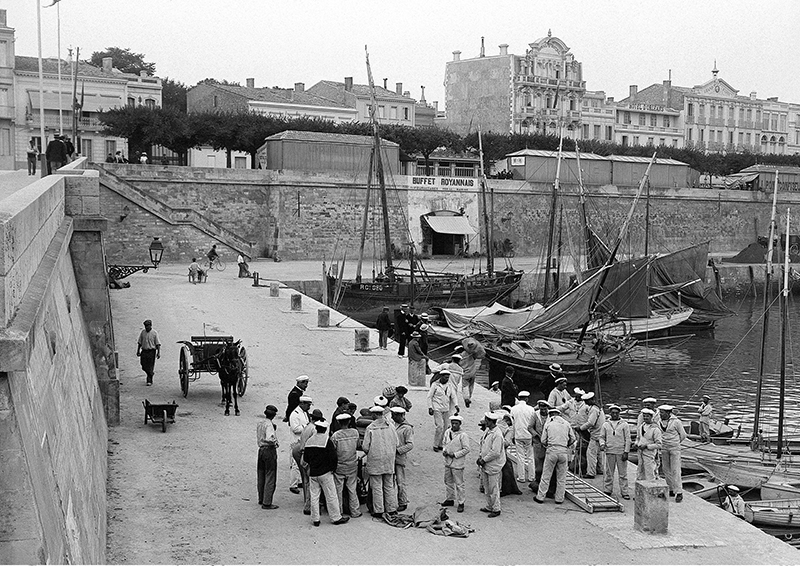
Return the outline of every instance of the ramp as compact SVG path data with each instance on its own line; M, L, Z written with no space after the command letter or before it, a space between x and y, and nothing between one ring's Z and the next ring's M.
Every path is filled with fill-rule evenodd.
M620 512L624 510L624 506L612 497L607 495L600 490L570 472L567 472L566 485L566 497L570 500L589 513L608 511L616 511Z

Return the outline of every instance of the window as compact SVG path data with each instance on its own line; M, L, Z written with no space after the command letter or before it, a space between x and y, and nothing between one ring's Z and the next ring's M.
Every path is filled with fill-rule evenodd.
M0 107L4 106L8 106L8 90L6 89L0 89Z
M589 139L589 125L587 124L583 124L582 127L582 139Z
M8 50L8 45L7 41L0 41L0 66L7 66Z
M797 144L800 144L800 130L798 130L794 133L796 133L796 139L795 143Z
M700 116L704 116L705 114L705 105L703 104L699 104L699 114Z
M699 132L699 141L702 142L705 140L705 134L704 129L700 129Z
M745 112L744 108L740 108L739 111L739 121L742 122L745 120Z
M758 122L756 123L761 122L761 112L760 110L756 110L755 117L755 121Z
M623 146L627 146L628 144L628 136L623 135L622 138L622 144Z
M654 138L652 137L648 137L648 142L647 140L648 145L653 146L654 144Z
M746 136L746 144L749 145L750 145L752 140L751 135L751 133L747 133Z
M11 155L11 132L10 128L2 128L0 131L0 155Z
M717 107L717 118L721 120L722 118L723 120L723 106L721 105Z
M623 117L623 123L626 124L631 124L631 114L629 111L625 111Z
M693 103L689 103L687 113L688 111L688 116L694 116L694 105Z
M734 135L733 131L730 131L729 134L729 138L728 143L731 145L733 145L734 141Z
M88 161L93 161L93 140L91 139L79 138L80 154L88 158Z
M640 145L640 137L638 136L633 136L633 145Z
M110 155L114 156L116 152L117 148L117 144L116 140L106 140L105 143L105 151L106 155Z
M693 140L693 128L690 128L688 131L688 140L691 141Z
M752 109L747 109L746 113L748 122L752 121Z
M409 120L409 108L407 107L403 107L403 119L405 120Z
M130 106L135 106L135 99L132 97L128 97L127 100L127 105Z
M744 136L743 132L739 132L738 135L738 143L739 145L743 145L744 143Z
M781 114L779 120L780 120L780 124L779 128L781 132L786 130L786 115Z
M671 127L671 125L670 116L664 116L663 119L663 124L665 128L667 128Z
M213 97L213 107L218 107L218 97L219 96L215 95Z
M384 118L385 116L385 106L379 104L378 111L379 118Z
M612 140L613 138L613 127L611 126L606 126L606 139L608 140Z
M145 100L145 106L150 109L154 109L155 107L155 100L149 99L147 100Z
M601 129L600 125L594 125L593 130L594 133L593 138L596 139L600 139L601 135Z
M673 147L677 147L678 145L678 139L676 138L674 139L672 139L672 145Z
M569 108L570 111L575 111L575 101L574 99L570 99Z
M735 110L733 106L730 106L729 109L729 120L733 121L735 118Z
M646 115L643 113L639 113L638 122L638 124L642 126L646 125Z
M234 168L237 169L247 169L247 157L241 156L235 156L234 159Z
M650 126L655 128L656 126L657 128L657 122L658 116L654 114L650 116Z
M777 130L778 128L778 116L775 112L771 116L771 129L773 130Z
M390 119L394 119L396 120L398 115L396 106L392 106L391 108L390 106Z
M666 139L664 138L660 138L659 142L661 146L664 146L666 143Z

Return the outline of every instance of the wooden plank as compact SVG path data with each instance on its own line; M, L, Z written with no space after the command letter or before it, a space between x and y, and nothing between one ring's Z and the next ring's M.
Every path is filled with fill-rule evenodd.
M615 499L607 495L592 485L586 482L569 472L567 472L566 489L566 497L584 510L590 513L601 511L623 511L624 507Z

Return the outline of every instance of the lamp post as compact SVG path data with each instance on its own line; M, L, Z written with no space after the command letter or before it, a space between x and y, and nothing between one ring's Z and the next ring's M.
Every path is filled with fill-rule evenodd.
M152 265L122 265L114 264L108 266L108 276L110 280L121 280L139 271L146 273L151 267L157 269L161 261L164 250L163 244L158 237L154 237L148 249Z

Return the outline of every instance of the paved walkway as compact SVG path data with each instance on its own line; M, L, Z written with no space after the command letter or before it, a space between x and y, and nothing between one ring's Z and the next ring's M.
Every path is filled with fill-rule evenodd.
M672 564L797 563L798 551L692 496L670 507L670 535L644 535L633 530L633 509L630 501L626 513L587 514L571 503L536 505L530 493L502 498L503 515L491 520L478 510L484 503L473 466L467 469L467 512L453 516L477 529L467 540L438 537L418 529L399 530L365 516L335 527L324 516L321 528L312 528L310 518L301 514L302 498L288 492L288 430L279 422L279 469L275 511L264 511L256 504L256 425L266 404L275 403L283 412L287 393L300 373L312 376L309 391L316 406L329 416L339 395L345 395L364 408L388 384L406 383L406 362L389 351L355 355L353 329L316 329L318 304L305 299L303 313L289 312L290 290L282 289L280 298L269 298L269 288L252 288L250 280L238 280L232 270L213 275L206 285L189 285L184 266L169 266L130 277L131 289L111 291L120 367L122 425L110 429L108 499L108 563L451 563L627 563ZM250 365L250 385L240 404L242 416L223 416L217 377L204 372L190 387L188 398L181 397L177 373L179 341L202 334L230 334L245 341ZM414 406L409 416L417 437L408 470L411 508L443 499L443 456L432 451L432 419L427 416L424 391L409 393ZM155 385L147 388L135 354L135 341L144 318L152 318L163 342L163 354L156 367ZM177 421L164 435L157 426L143 424L142 399L154 402L178 401ZM477 458L478 422L493 395L482 388L473 407L465 411L465 428L475 443L469 462ZM332 312L334 325L342 317Z
M42 178L37 167L37 174L33 176L28 175L27 170L7 171L0 171L0 201L28 185Z

